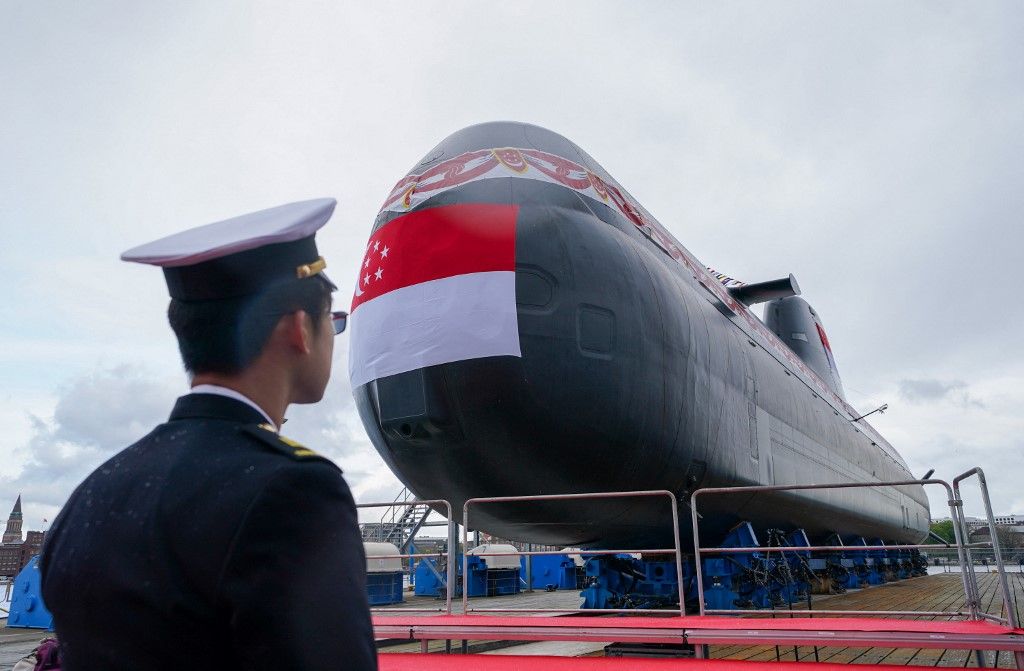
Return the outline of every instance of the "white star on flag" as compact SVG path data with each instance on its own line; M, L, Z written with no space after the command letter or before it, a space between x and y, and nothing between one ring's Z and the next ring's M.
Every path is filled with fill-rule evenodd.
M387 258L389 250L389 248L385 245L384 249L381 252L381 257L383 258Z
M364 283L367 284L368 284L370 279L370 275L368 273L364 278Z
M379 267L375 273L375 276L377 280L381 280L383 271L382 268Z

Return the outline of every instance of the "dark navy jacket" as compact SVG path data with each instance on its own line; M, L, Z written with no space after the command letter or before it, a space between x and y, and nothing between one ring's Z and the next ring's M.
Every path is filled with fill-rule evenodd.
M52 612L68 670L111 669L376 669L376 655L365 587L365 560L352 497L338 467L323 457L273 432L256 410L239 401L211 394L190 394L179 399L168 421L102 465L77 488L48 532L42 555L43 600Z

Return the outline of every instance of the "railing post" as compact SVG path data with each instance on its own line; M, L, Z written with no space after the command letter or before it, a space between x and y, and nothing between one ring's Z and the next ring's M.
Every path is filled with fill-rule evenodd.
M463 551L463 612L468 614L468 572L465 567L465 562L468 558L468 551L469 511L470 506L476 504L511 502L528 502L540 500L578 500L600 498L618 498L664 496L668 498L671 506L674 544L672 551L675 555L676 574L678 583L677 596L679 600L679 614L685 614L685 585L683 581L682 549L678 515L678 501L674 493L667 490L640 490L640 491L594 492L571 494L535 495L472 498L465 501L463 511L463 529L462 536L464 544ZM639 548L634 551L668 554L668 548L647 549ZM631 609L596 609L589 612L624 612ZM597 550L593 554L613 554L629 550ZM527 556L531 558L535 554L559 554L550 551L536 552L528 549ZM510 612L504 609L474 609L480 612ZM479 557L493 556L500 553L478 553ZM533 612L541 612L534 609L517 609ZM586 611L577 607L570 612Z
M457 576L456 551L458 547L457 524L454 519L453 512L449 504L448 511L448 536L446 583L446 611L449 616L452 612L452 605L453 597Z
M447 500L437 499L410 502L407 496L404 502L400 502L401 495L393 501L380 503L356 503L356 509L367 508L384 508L393 509L400 505L417 505L425 508L425 512L428 516L431 505L443 506L447 513L449 533L449 538L453 538L454 530L453 512L451 505ZM417 559L439 556L413 552L394 555L378 555L380 559L395 558L409 561L411 571L415 571L415 563ZM415 608L380 608L374 607L370 610L377 612L391 612L395 611L410 612L438 612L440 608L429 609ZM446 588L446 605L444 611L451 615L452 581L448 578ZM441 581L440 575L434 570L435 576ZM378 524L378 529L382 528L382 524ZM380 542L388 542L385 538ZM387 513L382 516L382 521ZM451 545L449 543L449 553Z
M976 580L972 580L969 543L963 539L966 533L961 501L957 490L944 481L935 479L886 482L813 484L797 485L767 485L697 489L691 496L691 510L698 595L701 616L708 614L709 610L704 607L703 594L702 555L711 551L721 552L724 548L704 549L700 548L697 503L697 494L731 494L820 489L839 489L865 487L895 487L917 485L940 484L946 490L951 513L966 602L971 620L983 619L1006 621L987 614L979 613L980 600ZM830 549L823 546L812 546L805 549L812 551L818 551ZM975 469L961 476L961 480L981 469ZM747 548L730 550L734 552L746 552ZM1020 668L1024 669L1024 656L1022 654Z
M965 534L970 539L963 519L962 502L957 495L955 490L947 486L947 496L952 518L954 535L958 553L958 558L961 568L961 580L964 588L966 603L971 619L978 619L978 610L979 600L976 583L973 579L972 560L970 554L970 548L966 547Z
M665 491L670 500L672 513L675 554L675 560L677 577L679 608L680 617L685 615L685 586L683 580L681 539L680 535L678 513L678 501L675 495L669 491Z
M1003 560L986 480L983 470L978 466L953 479L953 490L958 499L960 499L959 483L972 475L977 475L985 509L1003 601L1007 613L1006 622L1012 628L1017 628L1019 624L1016 611L1016 601L1014 595L1009 586ZM1015 666L1019 669L1024 669L1024 652L1014 651Z
M468 568L467 564L468 560L468 540L469 520L468 516L469 506L472 501L472 498L464 503L463 518L462 543L461 553L462 575L462 615L468 615Z
M694 551L695 575L697 584L699 613L703 617L705 614L705 605L702 570L703 572L702 556L700 551L699 530L699 515L697 509L697 496L702 490L698 489L691 494L691 502L690 506L693 535Z
M533 543L527 543L527 549L530 554L528 554L525 562L526 570L526 592L533 592L533 586Z

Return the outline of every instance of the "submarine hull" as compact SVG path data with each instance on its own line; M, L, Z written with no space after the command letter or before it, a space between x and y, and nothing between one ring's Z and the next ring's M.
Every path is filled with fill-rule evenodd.
M360 366L373 334L358 331L364 305L353 304L353 369L372 379L353 379L357 407L372 442L396 475L420 498L450 500L458 516L468 498L665 489L679 497L682 537L689 538L688 495L698 487L912 480L900 456L829 389L739 302L588 155L562 136L532 125L504 122L469 127L448 137L397 185L374 225L374 236L402 226L402 218L417 213L439 219L468 205L506 206L514 221L514 331L519 354L461 357L456 346L446 361L394 371L382 364L366 373ZM833 532L905 542L916 542L928 532L929 512L921 486L767 493L701 498L702 532L713 536L746 519L759 527L803 528L813 537ZM671 509L667 497L477 505L471 511L471 526L499 537L540 543L625 548L672 547ZM441 349L416 342L425 352ZM481 235L479 226L464 235Z

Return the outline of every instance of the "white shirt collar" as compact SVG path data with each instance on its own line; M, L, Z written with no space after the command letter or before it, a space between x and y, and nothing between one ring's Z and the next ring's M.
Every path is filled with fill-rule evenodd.
M191 393L201 393L218 395L230 398L244 403L256 410L266 419L267 423L274 427L275 431L280 430L277 426L266 412L262 408L249 398L243 394L233 389L217 385L209 384L202 384L191 387Z

